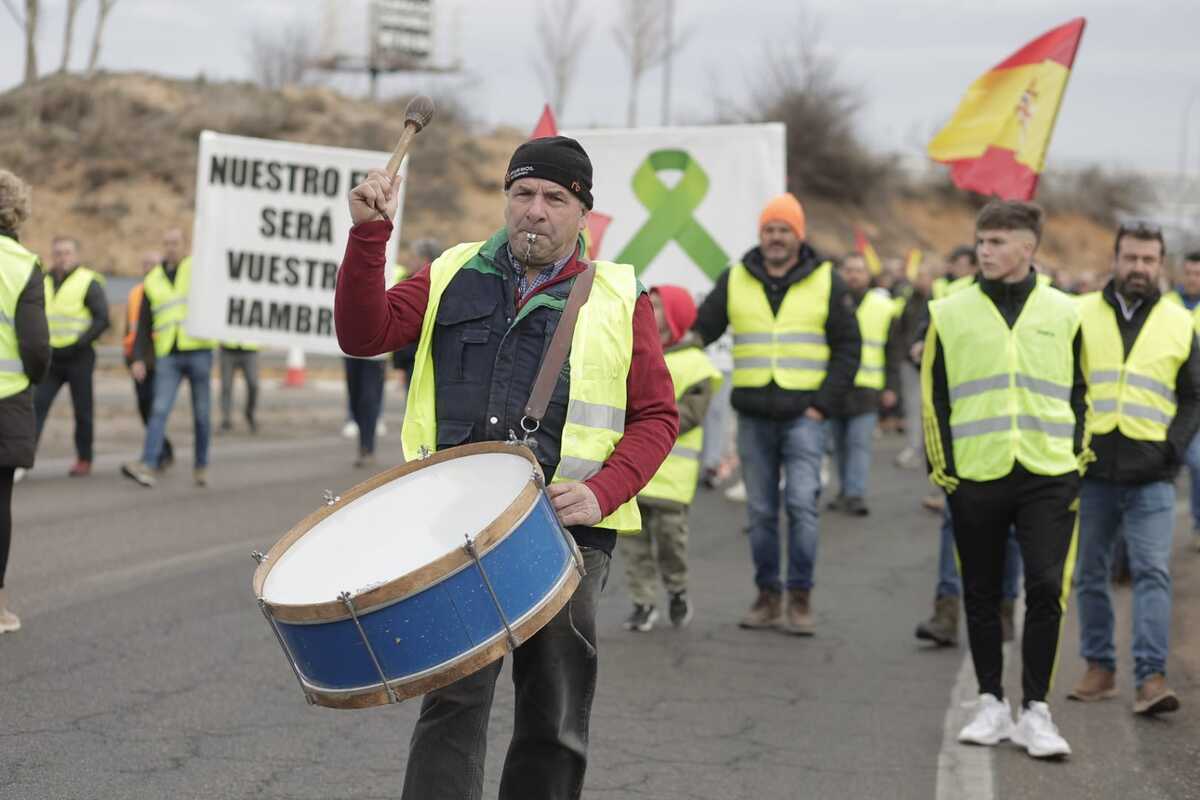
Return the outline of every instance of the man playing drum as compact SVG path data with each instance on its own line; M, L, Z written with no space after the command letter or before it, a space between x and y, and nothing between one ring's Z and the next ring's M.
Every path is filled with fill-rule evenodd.
M586 270L580 239L592 204L592 165L579 143L563 136L528 141L515 150L505 178L505 226L484 242L461 244L445 252L428 268L384 292L385 249L396 212L399 181L377 170L350 193L353 226L338 279L334 314L340 347L350 356L371 356L418 343L403 432L405 458L462 444L523 438L523 411L575 278ZM514 651L515 721L499 789L501 798L578 798L586 769L589 719L597 672L595 611L618 533L640 529L635 495L651 479L675 443L679 418L650 300L630 266L597 261L588 314L580 317L569 361L564 363L540 426L530 434L554 510L580 546L587 572L571 601L539 632ZM488 722L500 661L425 696L412 740L403 796L410 799L481 797ZM462 486L463 502L470 502L472 486Z

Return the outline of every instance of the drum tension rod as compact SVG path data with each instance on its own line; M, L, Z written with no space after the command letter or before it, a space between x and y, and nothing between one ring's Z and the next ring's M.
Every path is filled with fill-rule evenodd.
M586 577L587 571L577 544L573 537L559 519L556 512L551 511L554 521L571 555L577 571L580 577ZM544 491L546 487L544 477L539 468L532 472L532 479L540 491Z
M349 612L362 641L375 667L388 698L389 703L397 703L402 702L395 690L391 687L373 648L358 617L352 597L349 592L343 592L338 596Z
M314 706L315 702L300 673L299 668L291 651L279 630L276 621L267 608L264 600L260 596L257 600L260 609L269 623L279 644L283 650L306 699L307 704Z
M510 650L515 650L520 644L512 629L488 575L482 564L474 544L469 535L465 535L464 550L473 560L480 574L486 588L495 606L499 618L505 630Z

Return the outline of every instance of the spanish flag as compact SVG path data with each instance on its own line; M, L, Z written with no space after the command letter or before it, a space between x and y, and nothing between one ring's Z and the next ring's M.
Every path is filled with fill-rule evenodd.
M1073 62L1085 27L1085 18L1079 17L1038 37L973 82L949 123L932 139L927 150L932 159L950 165L952 181L960 188L1007 199L1032 199L1045 164L1045 156Z
M864 231L856 226L855 229L855 243L857 252L862 255L867 265L869 272L872 276L878 276L881 272L881 260L869 239L867 237Z

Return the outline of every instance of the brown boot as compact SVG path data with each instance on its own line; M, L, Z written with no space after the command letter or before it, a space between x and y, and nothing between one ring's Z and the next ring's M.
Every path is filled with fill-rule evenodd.
M1015 601L1010 599L1005 599L1001 601L1000 618L1002 637L1002 641L1006 643L1014 641L1015 635Z
M918 625L915 634L918 639L935 642L938 646L958 646L959 614L960 602L957 596L940 596L935 599L933 616L928 620Z
M810 590L793 589L789 591L787 615L784 627L788 633L800 636L814 636L815 625L810 608Z
M1133 709L1136 714L1150 715L1174 712L1180 709L1180 702L1176 694L1166 685L1165 676L1159 672L1151 675L1138 687Z
M1088 662L1087 670L1084 675L1067 696L1070 699L1085 702L1092 702L1111 698L1117 695L1114 673L1097 662Z
M739 623L740 627L752 629L762 629L776 627L782 623L782 598L779 592L760 590L758 597L748 612Z

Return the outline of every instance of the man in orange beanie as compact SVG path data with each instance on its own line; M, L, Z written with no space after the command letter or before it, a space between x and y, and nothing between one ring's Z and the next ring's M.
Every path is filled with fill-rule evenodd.
M818 504L826 418L852 386L859 367L861 339L851 296L831 265L807 244L804 208L792 194L772 198L760 216L759 243L721 275L700 307L694 329L706 346L732 327L734 360L732 404L738 415L738 446L746 488L750 535L758 597L740 625L750 628L782 627L796 635L812 635L815 630L810 601L818 539ZM785 502L788 519L788 559L786 577L781 579L779 550L780 472L785 475ZM782 591L788 589L788 609L784 620Z
M650 298L656 317L666 363L673 382L680 421L677 442L656 474L637 497L643 528L638 534L618 537L618 549L624 561L628 586L635 607L624 625L629 630L647 632L659 617L655 602L659 577L669 596L668 611L671 624L680 628L691 620L693 609L687 595L687 564L688 514L699 478L704 419L713 396L723 379L704 351L691 339L682 341L697 317L696 304L686 289L678 286L664 285L650 289Z

